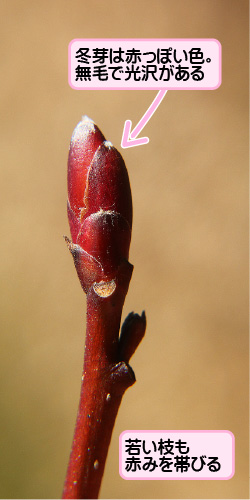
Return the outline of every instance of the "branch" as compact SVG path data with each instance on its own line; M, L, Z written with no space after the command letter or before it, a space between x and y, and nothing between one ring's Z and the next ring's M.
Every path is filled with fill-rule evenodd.
M132 223L132 202L129 181L125 165L122 158L112 145L106 142L102 134L92 121L86 117L77 125L72 138L69 155L68 183L69 187L68 214L73 242L65 237L67 245L72 255L81 285L87 296L87 324L84 363L80 400L73 442L64 488L63 498L97 498L100 487L109 445L115 420L123 394L135 381L135 375L128 362L144 335L146 326L145 312L141 315L130 313L122 326L120 338L119 334L122 309L134 267L128 262L128 256Z

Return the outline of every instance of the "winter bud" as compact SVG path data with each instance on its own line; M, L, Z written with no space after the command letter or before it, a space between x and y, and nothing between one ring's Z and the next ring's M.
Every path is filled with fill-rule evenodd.
M68 214L72 243L67 239L83 289L87 292L90 286L97 283L109 283L115 279L117 270L123 261L128 259L132 225L132 199L128 175L125 164L119 152L106 140L101 132L91 119L85 116L74 130L70 145L68 163Z

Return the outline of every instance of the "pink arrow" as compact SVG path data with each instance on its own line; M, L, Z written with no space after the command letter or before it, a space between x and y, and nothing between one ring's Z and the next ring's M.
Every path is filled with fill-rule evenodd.
M121 143L121 148L127 148L141 145L146 144L150 141L148 137L137 138L137 137L153 115L156 110L162 101L164 97L168 90L160 90L154 100L145 113L134 129L131 131L132 124L131 120L126 120L124 126L122 138Z

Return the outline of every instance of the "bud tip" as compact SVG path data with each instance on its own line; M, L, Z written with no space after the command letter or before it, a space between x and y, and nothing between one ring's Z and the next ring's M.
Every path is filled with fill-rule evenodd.
M85 124L89 123L90 124L94 124L93 120L86 115L83 115L81 121L81 122Z
M104 141L103 143L105 146L106 147L109 149L113 148L114 147L112 143L109 141Z

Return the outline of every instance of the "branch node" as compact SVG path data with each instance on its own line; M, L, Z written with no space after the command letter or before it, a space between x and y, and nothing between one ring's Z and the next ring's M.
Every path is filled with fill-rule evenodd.
M120 362L113 366L110 373L110 379L112 383L112 391L113 393L118 395L122 395L126 389L134 384L136 380L134 372L129 364L125 363L124 361L120 361Z

